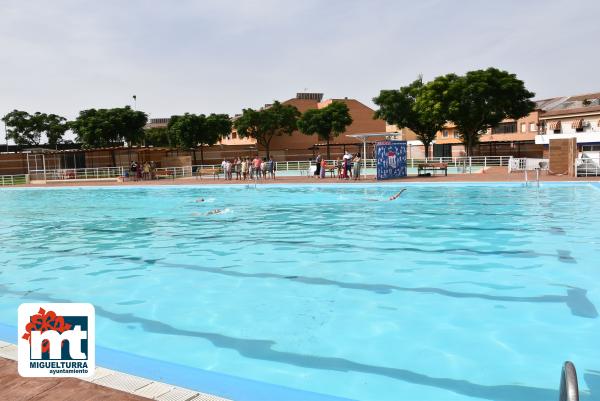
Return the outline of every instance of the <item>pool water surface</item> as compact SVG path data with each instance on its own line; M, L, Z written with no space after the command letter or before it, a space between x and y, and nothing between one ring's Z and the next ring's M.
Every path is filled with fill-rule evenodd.
M155 375L168 377L165 365L174 364L190 372L220 374L256 385L276 386L316 397L377 401L400 400L556 400L562 362L572 360L578 369L583 400L600 400L600 320L597 315L600 304L600 190L592 185L545 185L538 189L512 185L364 185L228 186L24 189L0 189L0 324L16 328L16 310L19 303L41 301L89 302L95 305L98 358L109 364L120 353L157 362ZM217 395L256 400L252 391L240 392L224 386ZM397 200L387 200L402 188L407 188Z

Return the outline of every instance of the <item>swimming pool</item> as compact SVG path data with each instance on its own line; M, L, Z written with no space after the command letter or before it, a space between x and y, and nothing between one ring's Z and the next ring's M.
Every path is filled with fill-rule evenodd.
M231 186L23 189L0 189L0 336L10 337L19 303L30 301L87 301L96 305L98 364L240 400L323 400L337 398L357 400L555 400L562 361L572 360L578 368L581 390L588 391L587 400L600 399L599 305L600 189L591 185L544 185L540 189L498 184L464 185L362 185ZM400 188L409 188L395 201L385 201ZM216 207L224 213L205 215Z

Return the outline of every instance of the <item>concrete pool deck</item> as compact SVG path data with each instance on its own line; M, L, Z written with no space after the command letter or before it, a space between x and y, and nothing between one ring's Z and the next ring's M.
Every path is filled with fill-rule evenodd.
M336 178L330 178L320 179L313 177L300 176L296 177L279 177L274 180L270 179L257 181L258 185L279 184L308 184L370 183L385 182L410 183L477 182L524 182L524 172L507 173L507 167L488 167L481 171L470 174L449 174L448 176L438 175L427 177L409 176L405 178L381 181L377 181L373 176L368 176L359 180L343 180ZM162 179L158 180L117 182L118 181L96 180L51 181L44 184L33 184L15 185L15 187L53 187L76 186L124 186L147 185L194 185L237 184L254 184L254 181L226 180L222 178L193 178ZM563 175L551 175L543 171L540 175L540 182L560 182L571 181L575 182L600 181L600 177L574 177ZM535 173L530 171L527 178L530 182L535 181Z
M64 378L26 378L19 375L17 368L17 346L7 342L0 341L0 399L14 401L38 400L79 401L101 401L105 400L130 401L146 401L150 399L160 401L231 401L223 398L131 375L104 368L97 367L94 376L88 379Z

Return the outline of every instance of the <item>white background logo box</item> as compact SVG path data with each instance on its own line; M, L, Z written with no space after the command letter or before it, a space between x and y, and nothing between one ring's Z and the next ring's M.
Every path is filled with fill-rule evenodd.
M95 366L95 311L93 305L86 303L24 303L18 307L18 370L20 375L26 377L90 377L94 374Z

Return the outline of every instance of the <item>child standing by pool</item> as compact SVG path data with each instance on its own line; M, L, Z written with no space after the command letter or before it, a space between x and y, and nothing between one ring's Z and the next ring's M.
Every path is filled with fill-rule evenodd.
M320 171L320 178L322 179L326 178L325 177L327 166L326 161L324 158L321 160Z
M246 180L248 175L248 160L246 157L241 163L241 168L242 172L243 180Z

